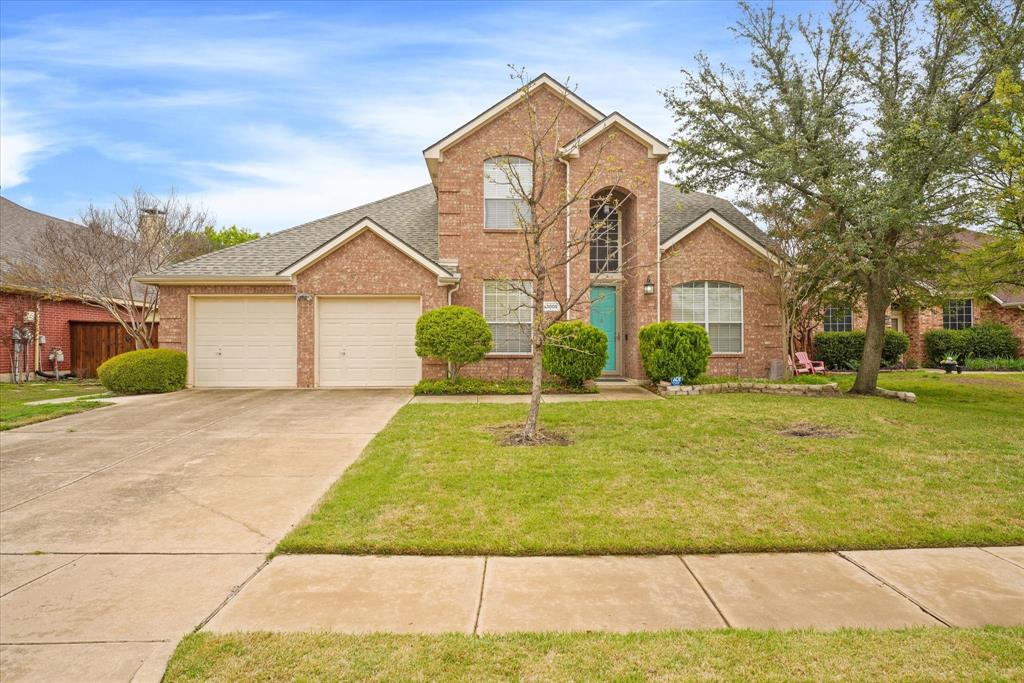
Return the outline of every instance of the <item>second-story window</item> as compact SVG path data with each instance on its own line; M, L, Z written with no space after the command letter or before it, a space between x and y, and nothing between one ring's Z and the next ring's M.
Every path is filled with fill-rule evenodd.
M489 159L484 163L484 227L490 229L517 230L531 220L529 203L525 199L532 191L533 170L531 161L523 158L506 156Z
M620 267L620 215L615 206L607 201L600 201L593 204L591 210L590 260L590 274L610 273L618 272Z

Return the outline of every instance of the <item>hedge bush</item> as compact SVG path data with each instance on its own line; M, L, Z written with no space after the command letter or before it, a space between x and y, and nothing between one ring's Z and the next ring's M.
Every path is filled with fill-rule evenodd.
M815 359L823 361L827 369L838 370L848 370L854 368L861 361L866 337L865 331L852 331L850 332L824 332L816 334L814 338ZM886 329L884 337L881 364L884 368L896 365L909 348L910 337L903 333Z
M608 350L607 334L595 327L578 320L554 323L548 328L542 361L545 371L561 379L571 387L581 387L585 381L599 377L606 363Z
M457 380L462 367L467 364L479 361L491 350L493 343L490 329L482 315L471 308L460 306L445 306L427 312L420 316L416 325L415 347L418 356L438 358L446 362L448 379Z
M101 382L108 390L120 394L133 394L162 393L176 391L184 388L186 384L187 360L185 353L169 349L143 349L120 354L109 359L98 367L97 374Z
M702 326L691 323L662 322L650 324L641 328L639 332L639 348L644 371L653 382L670 380L675 377L682 377L684 383L690 383L707 370L711 349L707 333Z
M1016 356L1021 343L1008 326L996 323L986 323L961 330L934 330L925 334L925 341L927 356L931 365L936 366L947 356L963 361L970 358L1012 358Z

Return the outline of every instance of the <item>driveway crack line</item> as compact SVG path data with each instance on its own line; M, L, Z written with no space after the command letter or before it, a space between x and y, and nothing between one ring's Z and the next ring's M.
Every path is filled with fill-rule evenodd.
M207 625L234 597L272 561L272 558L267 558L245 579L239 584L235 586L216 608L193 629L193 633L199 631Z
M1024 570L1024 566L1021 565L1011 559L1004 557L985 548L979 546L978 549L989 554L999 559L1009 563L1015 567Z
M709 601L727 628L732 628L732 626L712 596L699 579L696 574L688 564L682 555L677 555L677 557L695 581Z
M86 555L76 553L74 557L66 562L32 579L9 590L1 594L0 597L3 597L9 594L33 583L71 564L84 557ZM35 556L35 553L27 553L26 556Z
M194 505L231 521L241 526L251 532L270 542L274 542L274 539L268 536L245 522L235 518L228 514L210 506L195 500L176 488L172 488L172 491Z
M482 609L483 600L486 578L488 562L489 557L484 555L484 561L477 607L473 629L473 635L479 635L478 632L480 616Z
M841 551L837 551L836 555L847 561L887 587L916 606L924 612L947 627L953 628L952 623L918 601L892 583L867 568L867 567L848 556Z

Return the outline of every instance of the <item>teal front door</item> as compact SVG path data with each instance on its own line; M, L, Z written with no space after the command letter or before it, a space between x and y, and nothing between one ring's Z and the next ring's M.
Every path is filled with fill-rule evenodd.
M618 319L617 302L617 289L612 286L596 286L591 288L590 293L591 308L590 313L591 324L604 332L608 338L608 353L603 372L608 373L613 373L617 371L617 323Z

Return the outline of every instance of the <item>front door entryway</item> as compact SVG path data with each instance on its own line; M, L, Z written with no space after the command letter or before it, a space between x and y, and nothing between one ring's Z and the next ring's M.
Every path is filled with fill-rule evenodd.
M590 313L591 324L604 332L608 338L608 353L603 372L607 374L618 372L617 326L618 320L617 289L613 286L596 286L591 288L590 293L591 308Z

